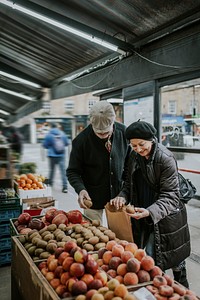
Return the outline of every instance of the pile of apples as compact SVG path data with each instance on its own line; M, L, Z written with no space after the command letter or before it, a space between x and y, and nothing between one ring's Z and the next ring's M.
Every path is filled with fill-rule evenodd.
M88 254L87 250L79 248L74 241L69 241L65 243L64 248L57 248L54 254L48 257L47 261L43 261L37 266L58 295L62 298L84 294L89 290L95 289L96 291L106 285L108 279L107 275L104 271L99 269L97 262L93 257L92 254Z

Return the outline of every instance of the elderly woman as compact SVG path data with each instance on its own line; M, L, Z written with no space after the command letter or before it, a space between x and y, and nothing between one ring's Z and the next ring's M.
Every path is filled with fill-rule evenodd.
M156 264L164 270L172 268L175 280L188 287L188 283L186 277L185 258L190 255L190 239L185 206L179 199L179 186L177 164L173 154L164 146L157 141L156 134L156 129L149 123L140 120L131 124L125 131L126 138L129 140L133 150L130 155L129 159L128 170L125 182L121 191L117 197L109 201L118 209L124 205L129 203L135 206L135 213L130 214L131 218L134 240L138 247L145 249L148 255L151 255L155 260Z

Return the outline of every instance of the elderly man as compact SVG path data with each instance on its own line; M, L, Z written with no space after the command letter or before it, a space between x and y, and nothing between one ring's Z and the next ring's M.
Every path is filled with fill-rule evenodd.
M90 123L72 142L72 150L70 156L67 172L67 176L70 183L78 195L78 200L80 207L84 209L84 214L92 219L96 219L102 222L103 209L107 202L118 194L122 186L124 169L129 150L128 142L125 136L125 126L122 124L115 121L116 116L113 106L106 101L101 101L92 106L90 113ZM84 199L91 199L92 203L92 207L89 209L84 203Z

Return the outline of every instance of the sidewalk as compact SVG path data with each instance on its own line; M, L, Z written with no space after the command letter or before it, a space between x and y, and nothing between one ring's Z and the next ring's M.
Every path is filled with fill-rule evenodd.
M187 262L188 278L190 285L190 289L196 292L197 295L200 296L200 286L199 282L200 276L200 220L200 200L192 200L187 204L188 220L190 229L191 239L191 256L185 261ZM55 181L54 185L52 189L52 195L57 201L58 208L68 211L72 209L80 209L77 200L77 196L73 188L69 185L68 192L67 194L61 193L62 187L59 171L57 168L55 176ZM48 177L48 159L47 161L45 150L41 148L41 144L24 144L24 153L22 158L22 162L35 162L37 165L37 171L38 173ZM106 227L106 219L104 215L104 224ZM66 166L68 159L67 157ZM169 273L172 271L168 271Z

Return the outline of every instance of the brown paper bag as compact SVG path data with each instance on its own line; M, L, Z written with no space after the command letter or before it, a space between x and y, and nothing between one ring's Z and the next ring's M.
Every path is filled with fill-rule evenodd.
M134 242L133 237L131 221L130 215L129 217L125 211L126 208L124 207L120 210L118 210L116 211L113 206L108 203L107 203L105 207L106 216L107 218L108 228L113 231L116 235L116 237L122 240L125 240L129 242Z

